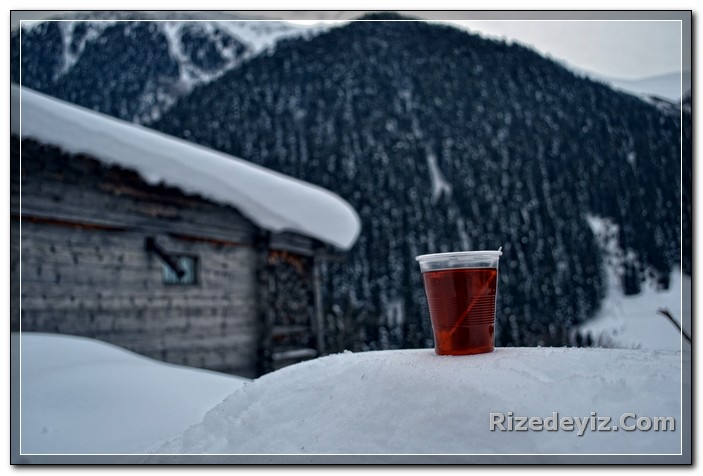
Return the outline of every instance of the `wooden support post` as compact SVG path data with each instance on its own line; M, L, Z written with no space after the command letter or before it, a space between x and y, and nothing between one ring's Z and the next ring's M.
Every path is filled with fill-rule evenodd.
M321 282L320 261L317 257L314 257L313 262L313 281L314 303L314 324L316 335L318 355L323 355L325 350L324 339L324 320L322 296Z
M259 329L258 333L259 339L257 366L257 376L263 375L273 370L272 363L272 343L273 319L270 300L271 296L272 277L267 263L268 257L270 238L270 233L265 231L261 231L255 235L254 245L256 252L256 284L255 288L256 296L256 312Z

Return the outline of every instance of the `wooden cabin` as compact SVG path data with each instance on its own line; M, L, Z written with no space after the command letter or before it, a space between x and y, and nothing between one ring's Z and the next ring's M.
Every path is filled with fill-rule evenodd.
M328 191L226 155L154 131L74 106L22 88L12 85L11 154L11 330L60 333L99 339L162 361L253 377L324 353L319 264L324 257L338 256L353 245L359 231L358 216L346 202Z

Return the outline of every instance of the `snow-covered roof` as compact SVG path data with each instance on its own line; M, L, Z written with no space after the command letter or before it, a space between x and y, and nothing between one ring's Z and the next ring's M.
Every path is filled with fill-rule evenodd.
M275 232L291 231L303 234L346 250L352 247L360 232L360 219L350 204L330 191L220 152L134 124L113 118L39 93L23 86L11 85L12 109L18 112L21 98L21 113L11 115L11 131L27 138L55 145L70 153L84 153L110 165L114 164L137 171L149 184L164 183L218 202L236 207L244 215L263 228Z

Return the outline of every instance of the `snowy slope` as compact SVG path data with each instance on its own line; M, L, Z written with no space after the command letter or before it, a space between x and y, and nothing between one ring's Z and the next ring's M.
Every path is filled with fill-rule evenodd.
M346 201L329 191L242 160L177 138L54 99L22 87L21 98L21 138L31 138L57 146L70 153L86 153L108 164L116 164L136 171L149 183L165 183L237 208L246 216L262 227L276 232L285 231L299 232L344 249L351 248L360 232L360 221L355 211ZM12 85L12 106L14 111L19 111L20 87ZM20 133L19 114L13 114L11 131Z
M633 80L628 80L612 78L605 79L616 88L644 96L655 96L673 101L678 103L682 96L682 92L685 92L691 89L691 71L684 71L683 75L678 72L664 74Z
M668 100L678 104L683 94L691 89L691 71L675 72L668 73L636 79L625 79L606 76L586 70L564 63L564 66L578 73L597 81L603 82L618 90L626 92L647 98L651 96Z
M668 309L680 323L681 321L681 294L682 286L691 286L691 277L681 275L679 269L671 274L670 289L660 290L648 284L639 295L625 296L619 287L610 285L608 294L604 300L598 313L578 329L582 335L590 333L595 343L610 347L673 350L679 350L683 345L685 349L690 349L690 345L682 338L678 330L664 317L656 313L659 308Z
M95 11L93 12L76 12L60 14L44 21L58 20L61 26L65 45L64 56L71 59L66 69L74 64L84 50L87 42L99 37L104 30L118 22L135 21L151 21L160 29L168 28L176 32L175 38L180 43L182 35L187 27L201 24L212 34L217 27L230 32L232 36L246 44L253 53L257 53L275 45L279 39L317 34L329 28L323 24L308 26L290 23L280 20L265 19L254 16L212 11L208 12L187 12L165 11L158 12L140 11ZM30 32L37 29L43 22L23 22L22 27L23 32ZM73 38L78 24L87 27L87 33L81 32L78 38ZM216 43L216 37L210 39Z
M219 77L226 72L236 67L243 62L267 49L274 47L275 43L284 38L290 38L317 34L321 29L315 29L292 25L281 21L240 21L168 21L155 23L166 36L171 55L179 65L180 76L176 89L184 89L189 91L197 85L209 82ZM185 37L193 28L197 28L225 61L216 69L204 69L195 62L185 47ZM226 41L223 32L229 33L229 37L237 40L244 48L241 54L234 48L231 41Z
M437 356L432 349L402 350L336 354L288 367L260 378L237 391L207 413L203 422L188 429L182 436L154 450L158 453L200 454L273 453L300 454L498 454L679 453L680 438L680 354L674 352L630 350L555 348L498 348L492 353L473 356ZM590 430L590 422L580 437L577 430L541 431L489 431L489 415L493 412L513 412L514 416L550 417L557 411L558 418L600 416L613 418L609 426L619 426L617 431L599 432ZM676 420L675 431L626 431L619 418L628 411L640 416L671 416ZM635 420L625 419L626 427Z
M218 12L71 12L56 17L59 21L30 22L21 28L22 57L22 85L132 122L147 123L156 119L196 86L213 81L256 55L273 48L280 39L314 36L327 28L323 26L301 26L273 20L266 21ZM20 34L17 30L12 36L13 57L19 59ZM100 101L95 90L113 94L111 100ZM16 64L12 80L19 83L19 72ZM129 100L118 105L115 97Z
M604 253L608 287L607 294L595 316L579 327L579 331L583 336L590 334L595 344L608 347L653 349L678 351L682 348L691 349L676 328L664 317L657 313L659 308L668 309L680 323L685 312L690 316L691 310L682 308L682 290L687 287L689 297L691 288L691 278L682 274L679 268L671 272L669 289L661 289L651 280L644 282L641 293L634 295L625 295L621 285L625 261L637 259L631 254L627 254L622 251L618 242L618 226L609 220L589 215L588 221Z
M12 349L19 355L21 337L21 444L23 453L130 453L143 451L146 446L177 436L191 425L200 421L207 410L246 383L248 379L207 371L158 362L106 343L81 337L24 332L12 334Z

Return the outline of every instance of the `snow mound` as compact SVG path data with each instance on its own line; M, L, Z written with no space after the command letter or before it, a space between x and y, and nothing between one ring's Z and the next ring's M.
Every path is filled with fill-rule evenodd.
M352 247L360 233L360 220L355 210L343 199L327 190L222 153L134 124L120 120L61 101L25 88L13 84L11 88L12 110L19 111L21 95L21 114L11 114L11 132L20 133L22 138L30 138L58 146L67 152L88 154L110 165L114 164L136 171L148 182L153 184L164 183L236 208L255 223L264 228L276 232L290 231L301 233L346 250Z
M21 343L21 396L21 451L26 454L94 454L139 453L156 444L177 436L190 426L202 420L206 412L249 380L219 373L158 362L104 342L76 336L21 332L11 334L11 343L18 360Z
M400 350L337 354L290 366L262 377L243 387L208 412L204 420L154 452L160 454L497 454L678 453L680 449L680 353L657 351L563 348L498 348L493 353L471 356L437 356L432 349ZM489 431L489 413L512 411L515 416L549 417L558 411L558 417L610 416L616 425L623 413L632 412L639 416L672 416L676 421L675 431L586 431L579 437L576 431Z

